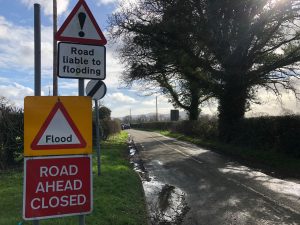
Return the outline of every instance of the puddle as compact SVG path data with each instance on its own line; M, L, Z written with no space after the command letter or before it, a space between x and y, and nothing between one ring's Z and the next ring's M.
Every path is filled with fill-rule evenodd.
M135 171L137 171L141 177L144 190L149 213L150 221L151 225L178 225L182 224L184 218L189 209L185 199L186 194L180 189L172 185L163 183L155 179L155 177L149 175L149 173L145 168L139 154L139 152L131 138L130 137L128 142L129 150L129 157Z
M139 155L139 153L135 145L135 144L131 138L129 137L128 143L129 153L129 158L130 162L133 166L134 170L139 174L143 182L144 181L149 181L151 180L148 173L144 167L143 165L143 161L141 159Z
M185 193L178 188L168 184L164 184L156 181L149 182L143 182L146 198L150 216L150 220L152 225L181 225L186 214L190 210L186 203L185 198Z

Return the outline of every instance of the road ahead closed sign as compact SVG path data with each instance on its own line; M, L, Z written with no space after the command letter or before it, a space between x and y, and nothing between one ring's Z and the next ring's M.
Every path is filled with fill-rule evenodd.
M57 217L69 215L84 214L90 213L92 210L92 191L91 156L54 156L52 157L45 157L25 158L24 167L24 182L23 205L23 219L30 220Z
M73 96L67 97L26 97L24 105L24 155L27 156L63 155L70 154L88 154L92 153L92 115L91 108L91 97Z

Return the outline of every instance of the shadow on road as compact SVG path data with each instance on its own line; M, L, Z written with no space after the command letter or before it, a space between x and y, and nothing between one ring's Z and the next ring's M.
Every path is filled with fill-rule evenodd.
M164 224L205 225L217 225L221 224L240 225L246 224L253 225L257 224L284 225L291 224L295 225L299 224L300 219L299 208L299 203L293 203L295 196L300 196L300 189L299 185L296 187L291 183L274 178L240 165L216 154L207 150L197 151L186 145L182 154L173 149L178 149L173 140L167 140L159 141L153 136L135 146L142 156L142 160L140 159L148 178L143 181L148 206L153 224L159 225ZM170 198L176 198L173 196L177 196L177 200L172 202L180 202L180 220L173 219L167 219L170 208L174 207L173 218L176 218L176 206L171 206L166 211Z

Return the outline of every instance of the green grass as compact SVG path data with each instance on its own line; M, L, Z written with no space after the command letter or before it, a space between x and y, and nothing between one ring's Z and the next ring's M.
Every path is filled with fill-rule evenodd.
M147 224L147 217L143 191L141 182L138 176L132 169L127 159L127 145L126 147L127 134L124 132L109 139L101 144L101 176L97 177L97 160L94 152L93 163L94 211L86 217L86 225L142 225ZM22 171L12 171L0 172L0 225L18 225L19 221L23 221L23 225L32 224L32 222L22 220L22 190L23 176ZM62 218L41 220L40 225L74 225L78 224L78 216L71 216Z
M275 151L269 150L268 151L260 149L247 148L230 145L218 142L217 141L203 140L196 137L192 137L177 133L173 133L169 131L156 131L163 135L175 138L179 140L186 141L197 145L229 156L241 162L242 163L258 169L261 169L266 172L271 172L271 173L280 177L296 178L300 178L300 174L298 172L300 169L300 159L289 156Z

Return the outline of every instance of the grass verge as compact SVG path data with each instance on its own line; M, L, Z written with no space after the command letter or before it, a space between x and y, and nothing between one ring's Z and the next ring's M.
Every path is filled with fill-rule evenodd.
M185 135L168 131L156 131L163 135L175 138L179 140L186 141L211 150L228 156L240 162L245 165L249 166L256 169L259 169L268 174L281 178L295 178L300 179L300 174L296 171L300 171L300 159L296 158L274 151L270 150L266 151L259 149L247 148L243 147L239 147L218 142L214 141L203 140L196 137L185 136Z
M101 225L147 225L147 217L143 191L139 177L132 169L127 159L127 147L126 143L127 137L127 133L123 132L118 135L112 137L108 140L101 143L101 176L97 177L97 164L96 153L93 159L93 167L94 209L92 213L86 217L86 224ZM0 225L19 225L17 224L28 225L33 222L22 220L22 192L23 174L22 170L11 170L0 173ZM61 218L41 220L39 225L74 225L78 224L78 217L75 216Z

